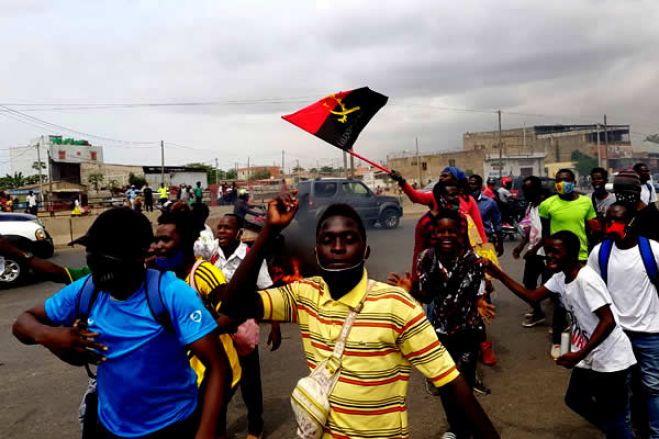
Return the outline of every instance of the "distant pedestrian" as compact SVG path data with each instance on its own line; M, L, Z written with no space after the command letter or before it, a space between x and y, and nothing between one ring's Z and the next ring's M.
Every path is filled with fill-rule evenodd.
M166 184L162 183L161 183L159 188L158 189L159 198L159 202L161 206L165 204L168 201L169 197L169 188L164 185Z
M203 191L201 187L201 182L197 181L193 192L194 196L194 202L197 203L202 203L203 201Z
M32 214L33 215L37 215L38 211L37 203L37 199L36 196L33 191L30 191L26 198L26 199L28 206L28 212Z
M145 211L148 212L152 212L153 210L153 191L147 182L142 191L143 192L144 200Z
M641 201L647 205L648 205L657 201L657 196L656 191L652 183L650 171L648 167L645 163L638 163L634 165L633 170L639 175L641 182Z

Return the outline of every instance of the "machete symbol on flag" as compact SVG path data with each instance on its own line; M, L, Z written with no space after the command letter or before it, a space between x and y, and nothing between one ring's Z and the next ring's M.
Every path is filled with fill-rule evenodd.
M327 96L319 101L289 115L282 116L283 119L343 150L350 150L361 132L375 114L387 103L388 97L371 90L367 86L354 90L341 92Z

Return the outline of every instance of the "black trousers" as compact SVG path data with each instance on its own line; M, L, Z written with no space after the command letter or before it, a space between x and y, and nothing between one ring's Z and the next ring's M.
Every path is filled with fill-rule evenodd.
M245 356L239 357L240 363L242 370L242 377L240 383L241 392L243 400L247 408L248 428L248 433L258 436L263 432L263 404L262 387L258 347L256 347L253 352Z

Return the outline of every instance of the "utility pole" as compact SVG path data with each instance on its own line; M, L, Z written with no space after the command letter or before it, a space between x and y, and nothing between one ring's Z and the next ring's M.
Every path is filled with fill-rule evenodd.
M281 166L282 178L285 174L285 150L282 149L282 155Z
M164 142L165 141L161 140L161 184L164 184L164 167L165 159L164 146Z
M418 176L418 181L419 187L423 187L423 184L421 167L419 159L418 137L415 137L416 157L417 168Z
M354 156L352 155L350 155L350 177L353 178L354 178L355 174L354 173Z
M343 151L343 163L344 177L347 178L348 178L348 162L347 153L344 149Z
M599 141L600 134L599 127L599 123L597 123L596 126L596 142L597 154L598 166L602 168L602 160L600 144L600 139Z
M40 146L43 139L43 136L40 137L42 138L38 141L36 146L37 150L37 160L39 175L40 191L41 195L42 203L45 203L45 196L43 184L42 165L40 151Z
M607 116L605 113L603 118L604 126L604 144L605 144L603 161L602 162L604 166L601 166L608 170L608 131L607 120Z
M218 183L219 167L219 162L217 156L215 159L215 181L216 185Z
M502 152L503 148L502 139L501 116L501 110L497 110L498 118L498 135L499 157L499 178L501 179L503 175L503 156Z

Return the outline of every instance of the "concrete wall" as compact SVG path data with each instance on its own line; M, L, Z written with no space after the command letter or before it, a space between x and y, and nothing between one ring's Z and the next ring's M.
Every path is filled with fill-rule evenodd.
M412 156L397 158L390 158L387 163L387 166L400 172L411 184L415 182L424 187L428 182L437 180L442 170L447 166L456 166L460 168L464 171L471 174L482 174L484 171L484 164L485 154L483 150L472 150L470 151L458 151L432 154L428 155L420 155L418 161L418 166L416 156Z
M144 176L143 168L140 166L136 166L116 164L93 163L89 162L80 164L81 184L91 188L88 178L91 173L101 173L105 176L101 185L103 187L108 187L110 181L115 180L120 188L129 184L129 174L132 173L137 176Z
M206 172L202 170L203 171L175 172L171 173L165 172L164 176L165 184L168 186L177 186L184 184L192 186L196 186L196 182L200 180L202 188L208 188L207 176ZM161 174L146 174L145 177L147 181L152 188L160 187L161 179Z

